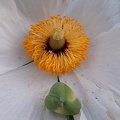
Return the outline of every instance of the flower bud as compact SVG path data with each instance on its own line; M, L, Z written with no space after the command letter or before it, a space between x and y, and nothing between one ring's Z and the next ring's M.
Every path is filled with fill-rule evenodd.
M63 83L59 82L57 83L55 83L50 90L48 95L46 96L45 103L46 107L50 110L63 115L74 115L79 113L81 107L81 103L79 101L76 97L76 96L70 87Z

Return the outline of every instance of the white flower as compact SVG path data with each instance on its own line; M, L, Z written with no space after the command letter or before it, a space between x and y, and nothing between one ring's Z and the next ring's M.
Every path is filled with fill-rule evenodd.
M64 16L65 15L69 17L77 19L82 24L84 28L84 32L91 38L89 51L88 52L88 58L80 67L76 69L72 72L68 74L60 76L60 80L70 86L76 94L78 98L82 101L82 107L81 114L74 116L75 120L120 120L120 1L118 0L23 0L1 0L0 3L0 120L64 120L67 118L51 112L44 108L44 99L52 85L57 82L56 76L52 76L44 71L37 69L34 63L26 64L32 60L28 58L23 47L23 38L28 32L30 28L30 24L34 24L41 20L48 19L52 15L56 15L60 14Z

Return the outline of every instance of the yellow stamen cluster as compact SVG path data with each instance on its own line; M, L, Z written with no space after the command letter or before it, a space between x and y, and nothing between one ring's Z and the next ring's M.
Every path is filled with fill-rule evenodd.
M64 17L63 18L59 16L51 16L49 20L41 21L39 23L35 25L31 25L31 28L29 32L29 36L26 36L24 42L24 46L26 50L26 53L33 59L36 64L38 68L57 75L62 74L69 72L81 64L83 60L85 60L87 57L87 52L89 44L89 39L86 35L82 33L83 28L82 28L81 24L73 19L68 18ZM48 44L54 30L56 29L59 28L63 30L64 31L64 35L65 45L64 50L61 50L62 48L56 52L48 47Z

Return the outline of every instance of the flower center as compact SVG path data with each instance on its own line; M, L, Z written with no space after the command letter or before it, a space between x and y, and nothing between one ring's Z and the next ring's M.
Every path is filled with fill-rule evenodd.
M89 44L89 37L86 36L88 35L83 34L82 31L83 29L81 24L73 19L68 18L64 17L63 18L59 16L51 16L49 20L41 21L35 25L31 25L31 28L29 32L29 36L26 36L24 42L24 46L26 50L26 53L33 59L36 64L38 68L57 75L64 74L71 71L81 64L87 57L87 52Z
M55 50L59 50L64 46L65 42L64 35L64 31L60 28L55 28L52 32L52 34L50 38L49 44L52 49Z

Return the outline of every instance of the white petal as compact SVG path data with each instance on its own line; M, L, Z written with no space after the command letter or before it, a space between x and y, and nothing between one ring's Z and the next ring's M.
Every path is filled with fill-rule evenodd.
M82 105L82 114L80 118L80 120L109 120L107 119L119 120L120 116L119 111L120 111L120 107L116 104L113 94L110 90L106 90L102 88L100 88L94 83L81 76L77 73L71 73L65 76L61 76L60 79L63 82L70 86L76 94L80 101L81 101Z
M117 25L107 32L102 34L91 41L91 43L88 55L89 55L88 59L85 61L83 63L78 69L76 69L77 74L78 74L85 79L92 82L101 89L104 89L105 92L103 93L99 93L99 97L101 98L101 102L105 108L106 107L109 111L109 108L113 114L114 112L114 119L116 116L116 119L114 120L118 120L118 116L116 114L117 112L114 107L115 107L115 105L111 104L108 104L107 101L108 99L112 101L112 102L116 102L116 107L118 105L120 108L120 86L119 88L120 82L120 46L120 32L119 34L120 28L120 24L117 24ZM88 89L90 86L89 84ZM110 95L111 97L107 96ZM103 98L101 97L104 96ZM104 101L105 103L102 102ZM109 115L109 112L108 113Z
M87 120L87 119L83 111L81 111L80 120ZM77 119L76 118L76 120L77 120ZM79 120L79 119L78 118L78 120Z
M17 68L30 61L26 54L25 55L25 51L23 47L23 42L24 36L28 34L28 32L31 23L35 23L42 19L47 18L51 15L55 15L60 14L65 15L67 10L67 6L69 6L69 0L64 1L62 0L51 1L47 0L46 1L42 0L26 0L22 1L20 0L10 1L6 0L2 0L0 3L0 46L0 74L2 74L9 71Z
M22 0L17 0L15 1L18 11L18 12L24 20L25 17L28 21L29 20L33 22L36 22L41 19L45 19L50 17L48 16L55 15L59 15L57 14L65 15L67 11L69 4L72 1L68 0L33 0L35 1L31 0L27 0L21 1Z
M89 57L88 58L78 70L77 68L77 71L85 76L87 76L88 79L94 81L92 82L98 83L98 84L106 89L109 89L115 92L115 93L117 96L120 92L120 86L119 88L120 80L120 60L120 32L119 34L120 28L120 24L117 24L117 25L107 32L102 34L93 40L91 41L90 48L88 53Z
M56 113L54 113L50 111L46 110L45 114L44 115L44 120L66 120L66 117L62 115L60 115Z
M120 22L120 0L73 0L73 2L69 8L68 14L67 15L76 19L83 24L85 32L92 38L98 35L103 32L107 31L108 30L115 24L119 22ZM73 3L74 3L75 4L73 7Z
M17 12L16 6L14 2L12 1L6 3L5 1L1 1L0 4L0 74L7 72L10 70L12 70L20 66L21 66L27 62L30 61L25 53L25 51L23 47L23 39L24 37L27 33L28 27L23 26L23 22L22 24L21 19Z
M58 115L50 114L48 110L47 111L44 104L44 100L49 91L49 90L53 84L57 82L57 77L52 76L37 69L33 63L32 63L28 65L20 68L12 72L10 72L0 76L0 120L41 120L49 116L50 119L48 120L55 120L58 118L63 118L59 120L65 120L65 118Z

